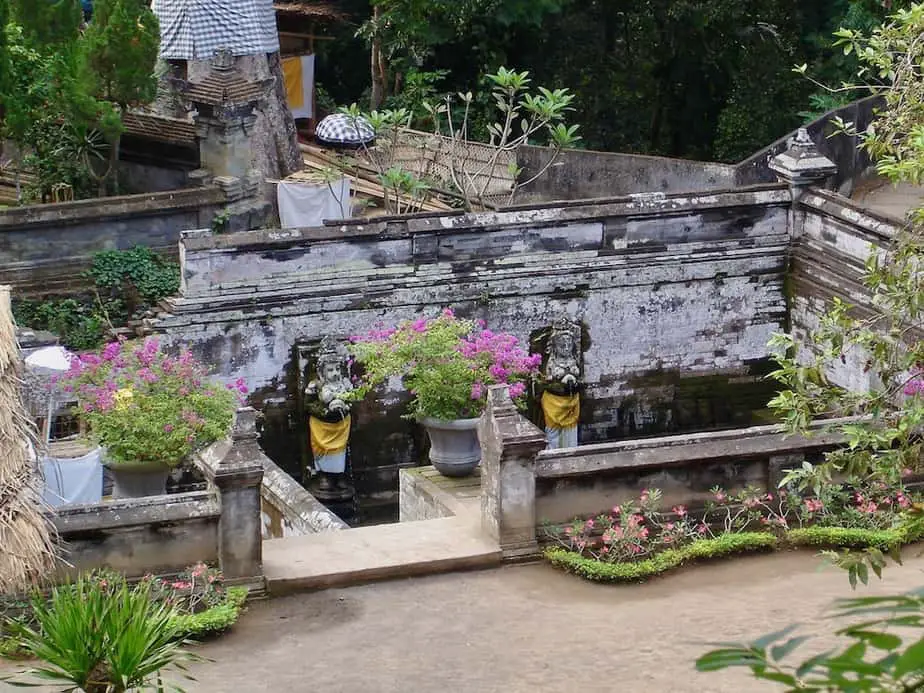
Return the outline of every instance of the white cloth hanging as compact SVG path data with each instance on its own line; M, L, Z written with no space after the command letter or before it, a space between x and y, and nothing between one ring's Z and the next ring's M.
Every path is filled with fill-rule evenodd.
M76 458L65 458L43 457L43 471L45 479L44 502L53 507L69 504L92 504L101 502L103 481L102 449L98 447L82 457Z
M350 181L345 177L330 184L289 181L280 181L277 186L277 198L281 224L282 228L308 228L321 226L325 220L340 220L350 217Z

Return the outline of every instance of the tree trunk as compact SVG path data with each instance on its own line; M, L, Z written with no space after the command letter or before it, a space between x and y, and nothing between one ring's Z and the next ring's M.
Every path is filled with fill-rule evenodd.
M298 145L298 134L294 118L287 105L287 98L280 54L276 52L267 56L270 73L275 77L274 95L279 104L281 113L280 128L273 128L280 171L280 177L285 177L302 169L304 164Z
M373 23L376 28L371 47L371 110L379 109L384 100L385 96L384 62L383 64L381 39L378 35L378 24L380 20L381 12L380 7L375 6L373 12Z

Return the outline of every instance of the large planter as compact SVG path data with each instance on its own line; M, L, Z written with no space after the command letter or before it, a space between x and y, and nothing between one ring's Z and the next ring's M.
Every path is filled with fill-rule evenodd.
M166 494L166 485L171 469L167 464L140 464L136 465L119 463L110 463L106 465L110 471L113 482L112 498L136 498Z
M479 419L467 419L445 420L423 417L420 421L427 431L431 444L429 458L435 469L443 475L450 477L462 477L471 475L480 463L481 451L477 430Z

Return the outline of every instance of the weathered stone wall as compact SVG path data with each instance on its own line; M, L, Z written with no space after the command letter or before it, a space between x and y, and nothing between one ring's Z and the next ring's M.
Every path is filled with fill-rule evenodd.
M614 506L638 497L643 489L660 489L663 493L661 505L666 511L676 505L700 508L711 496L710 489L717 486L733 493L749 486L773 494L785 470L801 465L803 460L817 461L825 451L835 448L842 441L837 435L820 433L807 438L788 434L779 426L760 426L737 430L680 435L584 446L577 448L540 452L535 463L535 501L537 522L566 522L578 517L589 517L608 512Z
M140 577L146 574L174 574L199 561L215 562L218 558L218 533L220 505L217 495L211 492L195 492L138 499L115 500L100 504L65 506L58 509L52 519L63 542L64 553L60 571L62 577L76 572L106 567L125 573L129 577Z
M16 295L63 293L84 287L86 281L79 276L90 264L93 254L102 250L125 249L143 245L175 255L180 231L209 225L216 209L225 201L224 193L214 186L165 192L62 203L18 207L0 210L0 274L5 282L13 285Z
M635 193L656 192L670 193L727 189L735 185L736 167L725 164L661 157L581 150L563 150L545 174L518 190L515 201L517 205L548 200L570 200L610 197ZM529 181L546 165L550 157L550 148L534 146L521 146L517 152L517 164L522 170L520 181Z
M797 208L799 222L793 248L790 284L790 307L791 331L798 344L808 345L809 334L819 327L820 318L836 296L852 305L858 315L869 315L871 308L871 297L862 280L866 261L873 252L882 252L898 231L898 225L895 221L868 211L836 193L814 189L802 196ZM863 367L867 357L855 350L846 352L844 362L832 363L828 374L834 383L853 390L863 390L869 386L869 376Z
M587 384L581 421L581 441L590 442L656 432L747 425L769 397L768 384L760 379L766 368L767 338L785 325L784 276L787 242L788 189L776 185L690 196L640 196L475 215L430 215L337 226L214 236L205 231L186 234L181 243L183 295L169 302L169 313L148 324L172 343L188 345L229 380L242 377L255 392L251 403L267 412L263 430L264 448L284 469L297 476L304 445L303 423L294 414L292 346L329 334L346 338L380 322L389 324L452 306L462 315L483 318L492 329L510 331L524 341L562 310L585 324L589 337L584 365ZM355 406L351 456L357 486L364 492L395 490L397 469L423 460L417 429L402 419L401 394L393 392Z

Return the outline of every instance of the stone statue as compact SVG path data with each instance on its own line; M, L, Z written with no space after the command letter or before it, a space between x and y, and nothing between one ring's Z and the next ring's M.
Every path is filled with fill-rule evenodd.
M577 447L578 443L578 423L580 412L581 367L580 362L580 325L563 315L554 321L546 347L547 359L540 385L542 392L540 401L545 423L545 429L549 448Z
M317 360L317 376L305 389L306 404L309 412L309 436L315 467L319 474L319 490L326 493L349 491L349 482L346 476L346 455L351 423L351 396L354 389L349 377L348 356L344 346L332 338L325 337L321 342Z

